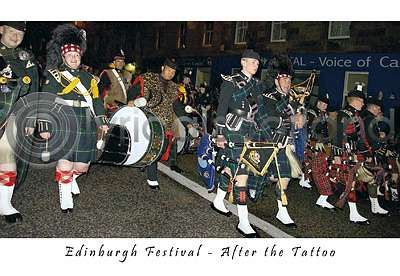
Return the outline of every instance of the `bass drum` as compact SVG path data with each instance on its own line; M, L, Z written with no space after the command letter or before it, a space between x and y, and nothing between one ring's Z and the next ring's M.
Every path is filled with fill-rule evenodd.
M165 131L161 122L151 111L138 108L125 106L114 113L110 120L110 128L105 138L104 145L99 155L98 162L102 163L138 167L145 167L159 160L166 147Z
M196 150L200 143L201 138L204 132L204 122L202 117L195 114L192 114L193 118L188 122L196 129L197 134L194 138L189 134L187 130L179 118L177 121L177 128L179 137L177 137L177 153L181 155L183 154L192 153L196 152Z

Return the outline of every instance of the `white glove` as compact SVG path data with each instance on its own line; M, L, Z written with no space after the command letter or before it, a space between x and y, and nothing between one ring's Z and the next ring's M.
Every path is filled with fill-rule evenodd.
M134 105L137 107L143 107L147 105L147 100L143 97L141 97L134 100Z

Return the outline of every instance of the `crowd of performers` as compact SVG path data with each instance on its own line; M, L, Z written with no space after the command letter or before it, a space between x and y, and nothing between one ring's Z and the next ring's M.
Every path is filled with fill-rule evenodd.
M0 213L9 224L22 220L22 215L12 206L11 201L15 185L25 177L28 160L18 154L18 133L22 132L24 137L36 136L49 143L57 137L74 137L74 143L59 150L58 154L41 158L56 162L55 177L59 190L60 208L63 213L72 213L74 196L80 193L77 178L87 172L91 163L98 161L98 151L104 147L104 138L112 129L111 120L124 106L148 111L162 121L161 142L156 136L152 150L159 151L160 155L154 154L142 168L147 174L147 186L153 190L159 190L157 163L159 159L169 162L170 168L178 173L182 172L177 163L177 153L196 149L200 165L205 160L205 166L198 166L200 174L206 178L209 192L217 191L211 209L225 216L231 215L224 202L227 194L236 205L239 219L237 230L245 237L259 237L249 220L247 202L259 200L267 183L273 183L278 207L277 220L287 227L296 228L295 219L289 215L290 206L286 193L290 180L296 177L303 188L311 188L313 182L320 195L316 201L317 206L333 211L349 204L349 221L360 224L370 224L369 220L357 211L357 190L363 189L368 192L372 213L386 216L390 213L379 205L378 195L384 195L387 200L398 201L399 185L398 175L399 165L398 149L389 138L390 129L382 118L381 103L376 98L367 97L363 85L358 84L348 93L346 107L328 115L329 95L321 92L314 106L306 108L305 99L312 90L295 89L292 80L294 73L290 59L285 55L276 55L270 60L266 80L260 81L254 77L259 68L260 56L253 50L247 49L242 53L240 73L232 75L223 75L214 127L198 120L210 114L209 96L202 86L199 100L205 107L200 110L191 96L192 87L188 75L180 85L173 81L177 68L175 60L167 57L157 73L145 73L134 78L124 70L125 58L123 51L118 51L113 58L113 68L105 69L98 78L82 69L81 59L86 49L86 33L70 24L59 25L53 32L47 47L47 61L43 80L39 81L38 67L32 53L20 47L26 27L24 22L3 22L0 27L1 40L0 52ZM51 98L49 109L29 113L23 125L13 118L18 100L31 94ZM48 114L63 114L75 127L65 127L55 124ZM337 189L342 191L336 203L329 198Z

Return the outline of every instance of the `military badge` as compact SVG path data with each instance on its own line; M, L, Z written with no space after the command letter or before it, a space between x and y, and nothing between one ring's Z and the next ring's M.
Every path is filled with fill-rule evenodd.
M29 60L31 58L31 54L24 50L20 50L22 51L19 51L18 56L20 60L25 61Z

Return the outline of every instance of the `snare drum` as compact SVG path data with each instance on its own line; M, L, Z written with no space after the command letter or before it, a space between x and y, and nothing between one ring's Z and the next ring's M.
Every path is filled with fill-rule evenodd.
M167 143L165 137L165 131L161 122L151 111L133 107L125 106L114 113L110 120L110 128L105 138L104 146L99 155L98 162L119 165L138 167L145 167L159 160L166 147Z

